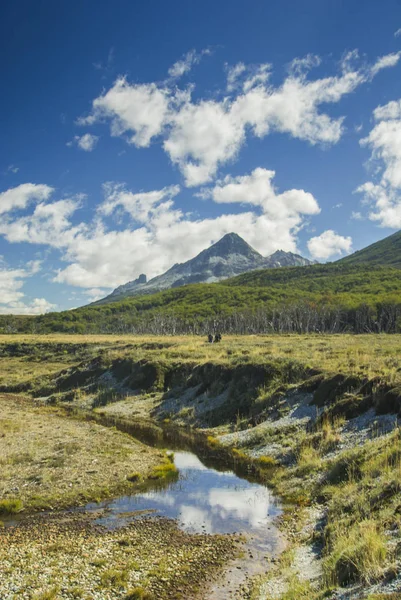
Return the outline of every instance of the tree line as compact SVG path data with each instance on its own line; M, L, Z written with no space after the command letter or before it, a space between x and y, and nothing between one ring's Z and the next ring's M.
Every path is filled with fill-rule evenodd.
M70 319L59 319L59 313L42 317L17 317L10 315L0 316L0 333L64 333L79 334L90 333L109 334L200 335L211 333L235 334L242 335L250 334L289 333L401 333L401 303L390 303L382 302L372 305L364 303L352 308L313 302L301 301L296 303L274 307L262 307L252 310L233 310L230 314L217 312L209 316L196 316L187 317L180 313L168 312L161 310L150 313L138 314L126 311L108 315L108 319L83 318L87 316L95 317L90 313L69 313Z

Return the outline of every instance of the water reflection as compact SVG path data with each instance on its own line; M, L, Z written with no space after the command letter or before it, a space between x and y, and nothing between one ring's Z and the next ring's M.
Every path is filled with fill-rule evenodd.
M187 531L198 533L223 533L244 532L256 534L266 527L272 516L276 515L281 511L274 502L269 490L263 486L241 479L232 472L221 472L208 468L191 452L175 452L175 463L180 472L179 479L169 485L166 489L150 491L120 498L104 505L109 509L107 516L99 521L110 526L121 525L124 521L123 514L135 511L153 511L160 515L177 519L181 527Z

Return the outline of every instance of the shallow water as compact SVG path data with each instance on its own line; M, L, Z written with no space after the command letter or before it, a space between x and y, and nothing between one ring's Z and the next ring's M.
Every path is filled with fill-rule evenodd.
M269 565L267 560L281 551L283 546L280 534L272 520L282 512L269 489L262 485L250 482L239 477L232 470L221 471L205 466L195 454L187 451L179 451L174 453L174 461L179 471L179 478L165 487L129 496L125 496L99 504L89 504L85 510L96 511L101 507L107 510L96 522L109 527L119 527L136 518L153 515L176 519L182 529L191 533L227 534L234 533L244 534L246 538L243 555L230 563L217 581L205 589L203 599L224 600L243 597L237 593L239 589L251 577L265 573Z
M244 597L240 591L249 578L265 573L269 566L268 559L280 553L283 548L282 536L273 521L281 512L281 508L268 488L263 485L251 482L236 475L231 469L221 470L221 462L215 468L205 465L193 452L180 450L174 453L174 461L179 471L178 479L168 481L155 482L145 491L98 503L91 503L78 511L100 513L95 522L109 528L120 527L136 519L146 516L165 517L175 519L179 527L190 533L215 534L243 534L246 540L241 556L231 561L221 573L217 582L206 584L202 598L206 600L231 600ZM6 526L16 525L21 517L14 518L6 521ZM209 456L208 465L213 464Z
M271 525L272 518L280 514L280 509L269 491L265 486L249 482L236 476L232 471L219 471L205 466L195 454L181 451L174 454L174 461L179 471L179 478L163 489L144 492L102 503L101 506L107 508L107 515L98 522L110 527L118 525L131 517L123 514L138 511L143 511L178 520L180 528L192 533L241 533L256 534L265 533ZM86 506L86 509L99 509L99 504Z

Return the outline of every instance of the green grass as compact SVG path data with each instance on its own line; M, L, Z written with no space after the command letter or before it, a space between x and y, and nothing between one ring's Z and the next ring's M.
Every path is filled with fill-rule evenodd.
M373 518L355 522L347 529L340 527L334 533L334 538L329 547L329 552L324 561L324 572L328 586L337 585L343 586L356 581L361 581L368 584L380 579L384 572L387 556L386 539L382 530L382 524Z
M121 493L131 492L135 483L127 479L131 473L139 473L139 479L145 480L162 461L163 453L140 443L126 434L79 418L67 417L64 411L52 407L38 406L26 399L0 394L0 402L3 421L13 420L17 433L11 428L6 428L0 439L0 515L18 513L23 507L26 511L33 510L51 509L84 504L92 500L99 500ZM10 487L18 487L18 497L8 498ZM165 457L166 463L171 464Z
M4 499L0 501L0 515L5 516L16 514L23 510L23 504L21 500L17 499Z
M178 471L176 467L172 462L168 461L157 466L153 469L149 476L150 479L160 479L173 477L177 475Z

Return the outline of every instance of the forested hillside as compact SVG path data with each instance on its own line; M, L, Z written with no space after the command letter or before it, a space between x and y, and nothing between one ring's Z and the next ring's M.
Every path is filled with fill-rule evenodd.
M394 268L378 267L373 269L368 265L336 264L254 271L225 281L221 283L192 285L100 306L93 306L35 317L0 316L0 332L131 333L203 333L210 330L220 330L240 333L278 331L334 331L401 331L401 271Z
M401 268L401 231L394 234L344 258L339 260L336 264L357 264L368 263L371 265L386 265Z

